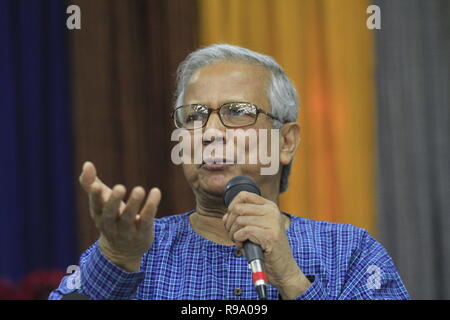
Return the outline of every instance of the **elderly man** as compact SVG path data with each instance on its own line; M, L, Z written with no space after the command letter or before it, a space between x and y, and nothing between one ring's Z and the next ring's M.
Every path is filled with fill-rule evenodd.
M58 299L75 290L92 299L258 299L247 262L242 255L243 244L247 239L262 247L268 282L268 299L405 299L410 298L386 250L364 230L348 225L308 220L282 212L279 207L279 194L286 189L290 166L299 143L299 127L296 123L298 108L296 91L279 65L270 57L239 47L222 44L200 49L190 54L178 69L177 101L173 115L177 127L188 131L213 129L223 132L229 129L279 129L277 148L280 169L273 175L261 175L262 163L223 163L217 162L183 163L184 174L195 195L196 207L194 211L154 220L161 197L160 189L153 188L147 196L143 187L135 187L125 204L126 187L118 185L111 189L98 178L93 163L86 162L83 167L79 182L89 195L90 213L101 234L99 240L82 255L80 261L81 284L75 289L68 275L62 281L60 287L51 293L50 299ZM261 195L241 191L227 208L223 200L224 189L228 181L238 175L252 178L261 190ZM216 141L204 137L201 142L205 147ZM221 139L224 144L235 143L233 139L229 140ZM243 152L252 153L251 148L245 147Z

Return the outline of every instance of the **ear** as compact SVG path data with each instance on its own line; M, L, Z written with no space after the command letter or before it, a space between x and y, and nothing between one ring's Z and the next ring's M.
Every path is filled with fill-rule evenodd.
M280 163L283 165L288 165L293 159L300 142L300 125L294 122L290 122L283 125L283 126L280 130Z

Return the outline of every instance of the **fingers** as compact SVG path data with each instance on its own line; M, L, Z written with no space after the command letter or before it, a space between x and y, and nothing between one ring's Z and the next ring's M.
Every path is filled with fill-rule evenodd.
M229 207L230 209L234 204L239 203L248 203L250 204L263 205L270 201L256 194L245 191L242 191L238 193L238 194L233 200L230 204Z
M143 222L147 223L151 223L153 220L156 214L161 198L161 191L157 188L152 188L148 195L147 200L141 212L140 213L140 218Z
M90 162L88 161L84 163L82 168L82 172L79 178L79 181L84 190L89 193L91 191L91 187L92 185L95 181L97 177L97 174L95 166Z
M116 221L119 216L120 209L120 205L126 193L125 187L121 185L115 185L108 200L105 204L102 213L102 219L105 225L111 225Z
M234 230L239 227L239 223L236 225L236 219L243 216L260 217L270 214L270 212L275 210L278 211L278 207L272 202L256 194L251 193L243 191L238 194L233 200L228 208L228 213L224 216L223 220L225 227L227 231ZM241 218L242 222L249 220Z
M229 206L227 214L223 218L224 227L238 248L242 247L242 242L246 240L256 241L251 238L249 231L256 232L261 239L271 239L277 236L277 231L280 227L280 213L277 205L271 201L265 199L258 195L246 192L240 192ZM252 233L253 238L256 233ZM259 240L254 243L259 243Z
M130 195L126 206L120 217L122 221L129 223L133 222L136 218L136 216L140 210L143 201L145 197L145 192L143 188L141 187L135 187L132 191Z
M121 210L121 205L123 203L126 192L125 186L117 185L113 189L110 197L106 203L103 210L103 216L104 224L108 225L114 223L119 223L120 228L127 229L135 225L135 223L142 221L147 224L152 221L156 213L161 197L161 191L157 188L153 188L149 193L146 202L141 211L142 204L145 198L145 190L141 187L135 187L132 191L126 204Z
M96 216L101 214L104 205L109 199L111 193L111 189L101 182L101 181L97 176L97 172L95 166L90 162L88 161L83 164L82 172L79 178L80 185L81 185L88 195L89 199L90 211L92 217L95 218Z
M89 206L92 218L96 219L96 216L101 215L103 208L104 204L104 200L102 196L102 188L100 184L96 183L94 183L90 188L90 192L88 193L89 199Z
M237 231L248 226L252 226L257 227L262 229L266 229L267 227L267 223L265 218L264 217L244 216L238 216L230 226L229 229L227 229L232 238L232 240L234 240L234 236Z
M260 205L250 204L234 203L229 209L225 219L225 215L224 217L225 229L230 230L232 225L234 224L236 219L241 216L264 216L266 213L265 206Z
M85 162L82 168L82 172L79 178L80 185L82 186L85 191L89 194L91 191L94 184L94 183L98 183L104 190L103 191L103 200L106 202L109 197L111 189L107 186L98 178L96 169L93 163L88 161L86 162Z
M151 222L156 214L159 203L161 199L161 191L157 188L153 188L149 193L146 201L143 207L142 206L146 193L142 187L137 187L133 189L126 204L123 200L126 194L126 190L124 186L120 185L116 185L112 190L105 185L97 176L97 170L92 162L87 161L83 165L81 174L79 178L80 184L88 194L91 214L96 221L101 216L105 223L111 223L118 220L123 226L129 225L133 222L140 221L147 223Z
M228 231L236 217L240 215L249 215L254 216L263 215L267 213L263 210L266 205L272 202L256 194L251 193L243 191L236 196L230 204L228 208L228 215L226 228Z
M264 230L255 226L247 226L237 231L234 235L234 242L235 240L237 248L242 248L245 241L248 240L254 243L261 245L264 251L266 248L266 244L264 240L265 238Z
M240 247L241 243L239 243L248 239L241 239L236 237L236 235L239 235L239 231L248 227L255 228L260 231L269 233L271 232L270 228L267 224L265 217L261 216L262 217L256 216L238 216L230 226L227 231L230 236L231 240L235 243L237 247Z

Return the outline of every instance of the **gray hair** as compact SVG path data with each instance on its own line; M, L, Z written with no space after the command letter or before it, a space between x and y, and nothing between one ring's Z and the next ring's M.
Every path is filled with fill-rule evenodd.
M281 122L277 120L273 120L273 127L278 129L282 127L283 123L296 121L298 114L298 98L296 90L279 64L277 64L273 58L244 48L227 44L217 44L205 47L190 53L184 61L179 66L177 72L177 77L176 100L175 107L183 104L185 88L194 72L207 65L220 61L236 61L249 63L264 67L271 73L271 82L267 89L267 95L272 108L272 112ZM292 162L287 165L283 165L280 184L280 192L284 192L288 186L288 179L291 169Z

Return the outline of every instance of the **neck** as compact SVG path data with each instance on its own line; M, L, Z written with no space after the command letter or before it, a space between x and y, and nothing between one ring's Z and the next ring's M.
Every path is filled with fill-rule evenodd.
M222 196L216 196L196 193L196 211L190 215L190 224L194 231L201 236L211 241L221 244L230 246L234 244L224 226L222 218L228 211L223 202ZM274 202L278 205L278 193L267 190L268 192L262 188L262 194L266 195L265 198Z
M194 231L201 236L211 241L221 244L230 246L234 245L225 229L222 219L227 212L227 209L223 203L222 197L206 197L203 195L196 195L196 210L190 217L190 222Z

